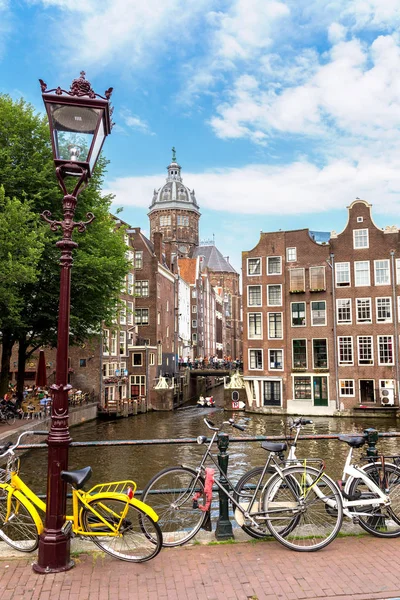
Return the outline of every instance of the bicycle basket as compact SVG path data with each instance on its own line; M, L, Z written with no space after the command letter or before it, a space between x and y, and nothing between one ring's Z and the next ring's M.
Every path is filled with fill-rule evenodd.
M99 493L122 494L130 495L135 493L137 487L136 483L130 480L123 480L125 481L109 482L96 485L89 490L88 494L94 495Z

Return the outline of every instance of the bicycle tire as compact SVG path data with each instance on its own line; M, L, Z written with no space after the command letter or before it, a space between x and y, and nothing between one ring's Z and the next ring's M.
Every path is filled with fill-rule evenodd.
M377 537L390 538L400 537L400 469L391 464L385 464L385 471L387 478L388 488L384 490L391 500L390 506L369 506L360 507L360 511L367 511L373 513L371 516L357 516L359 525L367 532ZM378 497L375 493L368 489L362 479L354 478L349 485L349 495L353 496L360 492L362 500L369 498L373 499ZM367 464L362 470L373 480L375 484L381 487L379 474L382 468L381 462ZM357 512L357 507L354 507L353 511Z
M237 483L233 492L233 496L237 503L243 504L247 495L250 500L254 492L254 486L256 486L261 476L264 467L255 467L243 475ZM271 534L267 526L260 523L260 528L256 529L256 528L239 522L240 517L236 515L236 506L232 503L233 510L235 514L235 518L242 529L246 534L256 539L261 539L271 535ZM274 469L269 469L265 475L269 477L276 472ZM260 500L264 485L261 485L259 490ZM256 500L254 505L256 510L258 510L257 505L260 502Z
M16 420L15 414L13 412L9 411L8 410L5 414L5 419L8 425L10 425L10 426L14 424Z
M204 500L204 481L202 477L199 478L195 488L194 484L197 474L194 470L180 466L166 468L154 476L143 489L141 500L151 506L159 516L159 524L163 533L163 547L176 547L186 543L195 536L202 526L208 514L193 506L193 497L196 492L200 492Z
M11 506L10 517L6 523L7 507L9 487L0 488L0 541L3 541L16 550L23 552L31 552L37 549L39 542L39 536L36 524L29 510L24 504L22 500L13 495L11 498Z
M128 511L122 522L120 532L122 536L91 536L92 541L107 554L124 561L140 563L153 559L160 551L162 547L162 535L159 525L141 509L129 503ZM106 520L115 526L126 508L127 501L111 496L104 498L91 500L87 503ZM81 515L81 523L84 530L91 533L98 532L107 533L107 527L89 508L83 508Z
M265 489L263 500L263 509L266 513L266 523L275 539L289 549L304 552L316 551L326 546L335 539L340 530L343 518L343 508L341 494L335 482L325 474L320 475L320 471L309 467L296 466L283 469L284 478L278 473L272 476ZM332 505L333 510L327 511L326 507ZM295 517L297 519L296 526L292 526ZM292 485L295 479L296 485ZM303 488L306 481L306 489Z

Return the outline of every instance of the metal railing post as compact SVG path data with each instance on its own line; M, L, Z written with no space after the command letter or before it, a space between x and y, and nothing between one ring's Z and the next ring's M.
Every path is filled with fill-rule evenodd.
M232 524L229 519L229 499L225 492L221 489L219 489L219 514L215 534L216 540L225 540L234 538L232 527ZM217 445L219 450L218 459L218 463L221 470L220 483L228 490L228 482L225 476L227 473L229 458L227 451L229 444L229 438L228 434L222 433L218 433L217 438Z
M368 428L363 431L366 436L368 447L366 453L368 457L377 457L378 455L378 451L376 447L376 443L378 442L378 432L376 429L372 428Z

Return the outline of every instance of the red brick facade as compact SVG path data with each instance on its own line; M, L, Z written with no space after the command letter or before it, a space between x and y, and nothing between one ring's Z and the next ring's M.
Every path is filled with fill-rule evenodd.
M349 219L344 231L338 235L333 232L328 240L318 244L309 230L262 233L258 244L253 250L243 253L244 371L248 401L258 411L285 411L298 414L332 414L361 406L398 405L398 304L400 265L399 233L396 227L382 230L375 226L370 215L370 204L356 200L349 208Z

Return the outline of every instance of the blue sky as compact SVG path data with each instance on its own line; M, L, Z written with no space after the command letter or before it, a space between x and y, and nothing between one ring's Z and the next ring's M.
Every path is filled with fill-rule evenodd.
M98 94L112 86L116 125L104 148L110 162L105 189L116 194L115 207L123 207L122 219L148 232L147 210L154 190L163 184L173 145L176 149L185 184L195 191L201 211L201 239L210 239L214 233L219 250L240 270L240 252L256 246L260 230L294 229L302 227L326 231L342 229L346 223L347 207L357 196L372 203L376 225L397 224L400 201L400 0L108 0L0 0L0 92L23 97L42 111L39 76L51 87L67 87L83 68Z

